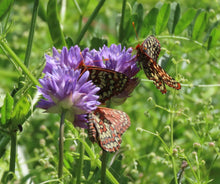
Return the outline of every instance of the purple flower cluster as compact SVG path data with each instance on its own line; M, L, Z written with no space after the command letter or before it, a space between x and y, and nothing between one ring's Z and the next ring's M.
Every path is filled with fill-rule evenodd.
M66 112L66 118L74 123L75 126L86 128L86 118L87 114L95 110L100 103L98 100L99 96L96 95L99 90L99 88L95 86L91 80L88 80L89 76L89 70L82 73L79 67L82 64L89 66L95 66L112 70L126 74L130 78L130 82L124 93L119 95L116 99L123 99L122 102L127 98L139 82L137 78L133 78L139 70L136 65L135 56L132 56L132 49L121 49L121 45L116 45L112 44L109 48L105 46L98 51L94 50L90 51L87 47L82 52L78 46L71 47L69 50L65 47L59 52L57 49L53 48L53 56L46 55L46 64L43 73L45 74L43 78L39 80L42 87L38 87L39 92L43 95L43 99L39 100L38 107L46 110L47 112L56 113Z

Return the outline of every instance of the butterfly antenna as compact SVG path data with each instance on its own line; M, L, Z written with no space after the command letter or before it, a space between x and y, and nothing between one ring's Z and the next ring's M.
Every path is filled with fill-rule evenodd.
M135 23L133 22L132 21L132 25L134 29L136 36L137 39L139 40L137 32L135 27Z

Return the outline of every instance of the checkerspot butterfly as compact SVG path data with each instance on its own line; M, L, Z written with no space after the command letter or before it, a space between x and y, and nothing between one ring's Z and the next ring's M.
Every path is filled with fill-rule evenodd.
M89 71L90 72L89 79L90 81L91 79L96 86L100 87L100 89L97 94L98 96L99 94L99 100L102 104L103 103L111 98L111 97L116 96L123 92L126 88L129 82L130 78L126 75L122 73L114 71L114 70L107 69L95 66L87 66L83 64L82 64L78 67L81 69L83 74L85 71Z
M89 114L88 115L88 122L89 120L88 127L88 132L89 138L93 143L96 142L99 144L102 149L108 152L114 152L118 150L122 141L121 137L122 135L127 129L130 125L130 121L129 117L125 112L118 110L107 108L102 107L98 107L95 111Z
M168 85L168 86L178 90L181 89L181 86L179 82L178 82L166 73L164 69L157 64L157 61L160 51L161 50L159 41L153 36L151 34L140 46L139 43L136 47L137 53L137 58L139 63L143 69L145 73L145 75L149 78L147 79L153 80L155 85L163 94L166 93L166 89L165 84Z

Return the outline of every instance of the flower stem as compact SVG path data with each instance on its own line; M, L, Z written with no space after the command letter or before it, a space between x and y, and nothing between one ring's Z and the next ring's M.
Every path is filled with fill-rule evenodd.
M172 112L170 115L170 129L171 127L170 137L171 141L170 152L173 153L174 143L174 136L173 138L174 130L174 115ZM178 184L177 176L176 165L174 156L171 154L172 159L171 157L173 169L173 171L175 182L177 184ZM175 90L174 93L174 99L172 103L172 110L175 109L174 104L175 104L176 92Z
M64 110L61 114L60 128L59 137L59 158L58 173L58 178L60 179L62 178L63 170L63 158L64 144L63 140L65 139L63 139L64 135L64 125L65 117L65 113Z
M37 16L38 12L39 0L35 0L34 4L32 17L30 30L29 35L27 47L25 57L24 64L28 67L29 65L30 55L32 47L33 40L34 34L34 32L36 21Z
M101 169L103 163L101 163L101 161L97 158L96 157L96 156L86 142L81 139L78 140L83 143L86 151L91 159L93 160L98 167L99 168ZM119 183L114 177L108 169L106 169L106 175L109 180L112 184L119 184Z
M80 33L80 34L77 39L75 43L75 44L79 44L82 39L84 35L88 29L90 25L97 15L99 11L103 5L105 1L106 0L100 0L99 4L97 6L90 17L89 18L87 22Z
M108 156L108 152L107 152L103 150L102 156L102 160L101 173L101 184L105 184L106 171L107 165Z
M79 138L79 141L83 144L85 151L88 155L91 160L92 161L93 161L98 168L101 169L102 162L101 164L101 162L97 156L86 142L87 141L83 140L80 136ZM119 184L119 183L116 179L107 168L106 170L106 176L110 182L110 183L115 184ZM67 121L66 124L70 130L75 131L75 130L74 126L71 125L73 124Z
M38 81L31 73L28 69L19 58L11 49L7 44L5 41L6 40L0 40L0 44L3 49L8 53L15 63L17 65L18 65L29 78L34 84L35 85L40 85Z
M13 177L14 172L15 174L15 168L16 154L17 138L16 132L12 132L11 135L11 148L10 157L10 161L9 170L10 174L8 178L10 181Z
M122 42L124 33L123 24L124 26L124 20L125 10L126 4L126 0L123 0L122 9L121 19L120 23L119 34L119 42Z
M79 145L79 152L80 156L78 162L78 169L77 167L78 170L77 175L77 179L76 184L80 184L81 182L81 176L83 164L84 150L84 146L82 142L80 142ZM84 136L82 140L84 141ZM84 130L83 131L84 133Z
M82 11L77 1L78 0L73 0L74 3L79 14L78 25L78 34L80 32L82 25L83 12Z

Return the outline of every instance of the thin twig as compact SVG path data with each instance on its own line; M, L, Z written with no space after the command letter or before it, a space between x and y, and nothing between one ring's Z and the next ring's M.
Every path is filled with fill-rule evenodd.
M60 179L62 178L63 170L63 158L64 142L64 126L65 116L65 112L62 112L61 115L60 125L59 140L59 158L58 173L58 178Z
M80 34L77 39L75 43L78 44L80 43L84 35L88 29L90 25L97 15L99 11L103 5L105 1L106 0L100 0L99 4L97 6L90 17L89 18L87 22L80 33Z

